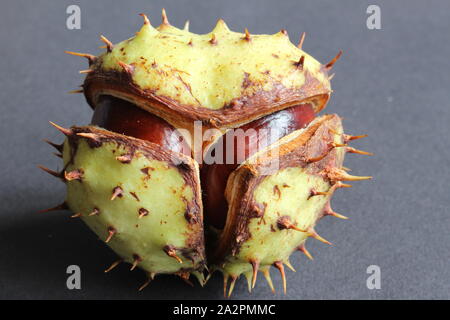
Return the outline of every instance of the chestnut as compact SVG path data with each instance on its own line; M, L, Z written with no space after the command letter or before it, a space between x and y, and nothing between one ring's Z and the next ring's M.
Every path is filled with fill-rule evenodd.
M284 136L294 131L306 126L314 119L315 115L313 108L311 104L302 104L282 110L251 122L240 127L245 132L250 132L245 137L244 143L239 143L236 134L232 138L233 144L227 143L232 139L227 139L225 134L215 144L223 144L223 163L204 164L201 169L201 179L203 190L203 196L204 214L206 222L215 227L221 229L224 227L228 209L228 205L224 195L227 182L229 175L246 159L262 148L274 143ZM233 152L234 158L231 164L227 159L227 153ZM239 155L244 155L244 157L239 157Z
M223 151L222 159L213 164L203 163L200 172L203 195L204 212L205 220L214 227L222 229L225 224L228 206L224 193L229 175L246 159L257 151L277 141L284 136L309 124L316 117L312 104L301 104L268 115L239 127L246 134L244 140L238 141L238 136L234 135L231 139L227 139L228 133L223 136L206 152L206 157L215 151L214 145L222 144ZM174 152L182 152L189 149L185 140L177 134L176 129L164 120L142 109L130 102L110 96L101 96L96 107L91 123L114 132L152 142ZM232 155L232 162L227 157L228 153Z
M98 126L114 132L148 141L159 145L171 151L178 152L184 152L189 149L185 140L179 135L174 127L164 120L138 107L131 102L114 97L105 95L100 97L92 118L91 123Z
M290 268L289 255L297 250L312 258L304 244L310 238L331 244L315 230L318 220L325 216L347 218L331 209L330 199L337 189L351 186L343 181L370 180L371 176L353 176L346 172L343 162L347 153L371 154L349 146L349 141L364 137L345 134L340 117L334 113L315 117L327 104L331 96L330 71L343 52L338 53L330 62L323 64L302 49L304 33L297 47L291 43L285 30L269 35L232 32L221 18L212 31L204 34L197 34L171 25L163 8L161 25L154 28L145 14L143 27L131 38L115 44L101 35L106 51L99 55L67 51L67 53L87 59L89 68L80 72L87 75L81 88L72 92L82 93L94 111L92 125L67 128L51 123L66 136L63 145L48 142L59 151L63 162L63 171L40 168L65 182L68 194L62 204L43 211L66 209L73 211L72 218L80 218L132 268L144 269L149 277L139 290L143 289L158 274L174 274L187 281L192 274L203 286L214 270L224 275L224 294L230 296L240 275L247 277L249 291L255 286L258 275L261 271L274 292L270 271L272 266L278 270L286 293L285 265ZM265 170L274 162L280 165L267 175ZM257 152L258 162L248 158ZM116 261L105 272L120 264Z

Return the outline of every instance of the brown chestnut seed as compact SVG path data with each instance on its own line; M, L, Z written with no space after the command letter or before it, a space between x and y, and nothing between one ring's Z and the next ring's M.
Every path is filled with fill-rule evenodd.
M110 96L102 96L99 101L95 109L94 114L91 121L93 125L97 125L111 131L125 135L149 141L157 144L169 150L176 152L181 152L185 153L190 148L187 144L177 133L176 129L164 120L146 111L127 101Z
M230 174L242 162L257 151L275 142L284 136L296 130L304 127L314 119L315 115L312 105L308 104L302 104L269 115L249 123L223 136L210 148L205 157L214 158L214 163L204 162L201 171L201 182L203 191L204 215L206 222L217 228L224 228L228 207L224 194L227 181ZM152 142L172 151L181 152L189 149L186 142L176 134L176 129L162 119L138 107L130 102L110 96L102 96L94 112L92 123L118 133L138 138ZM214 154L216 145L222 146L223 153L220 158Z
M304 127L314 119L315 115L311 104L305 104L292 107L275 113L254 121L241 127L244 132L252 132L245 137L244 143L239 143L239 138L236 134L230 146L227 136L221 137L216 144L223 143L223 159L222 164L218 163L203 166L201 170L201 180L204 192L203 194L204 214L206 222L221 230L225 224L228 208L228 204L224 195L227 182L229 176L236 168L243 161L260 149L275 142L284 136L296 130ZM228 161L227 156L230 153L234 154L234 158L232 162ZM238 158L244 153L244 158Z

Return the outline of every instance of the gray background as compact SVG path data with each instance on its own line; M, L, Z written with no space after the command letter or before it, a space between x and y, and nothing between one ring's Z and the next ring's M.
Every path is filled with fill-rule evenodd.
M261 278L252 294L248 294L244 279L238 282L233 298L267 299L369 299L450 298L449 166L450 158L449 128L450 40L450 1L417 1L305 0L275 1L271 0L233 1L143 1L32 1L16 0L2 3L0 15L1 66L0 91L1 110L0 197L0 298L112 298L163 299L170 298L221 299L222 279L216 274L205 288L191 288L175 277L159 277L141 294L135 290L145 279L143 271L130 272L124 264L106 276L102 270L117 257L78 220L69 218L67 212L36 214L37 210L55 205L64 198L64 186L36 168L37 163L56 168L61 165L41 139L62 140L62 136L49 126L48 119L65 126L89 123L91 111L81 95L66 94L80 84L84 78L76 72L87 67L85 60L63 54L64 50L100 53L98 36L102 33L114 42L128 38L141 27L142 20L137 14L145 11L154 23L160 21L160 8L166 7L171 23L181 27L188 18L194 32L205 33L212 29L217 18L223 17L233 30L242 30L247 26L252 33L275 33L281 28L288 29L292 42L297 42L301 32L307 32L304 49L324 63L332 58L340 48L345 54L335 67L334 93L327 110L345 117L346 131L353 134L367 133L370 137L355 143L356 147L374 152L374 157L349 155L346 164L355 174L374 175L374 181L355 183L353 189L338 190L333 202L335 210L349 216L348 222L330 218L321 220L318 232L336 245L329 247L317 241L309 241L309 248L316 260L309 261L298 253L291 257L298 273L288 272L288 295L272 294ZM80 4L82 12L82 30L67 30L65 24L67 4ZM82 290L68 291L65 286L67 265L78 264L82 271ZM382 12L382 30L371 31L366 28L367 4L380 4ZM366 268L373 264L380 266L382 274L382 290L368 290ZM271 271L277 288L281 288L279 275Z

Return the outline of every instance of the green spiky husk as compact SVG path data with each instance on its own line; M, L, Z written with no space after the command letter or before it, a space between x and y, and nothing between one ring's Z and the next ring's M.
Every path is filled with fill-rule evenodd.
M345 144L341 121L336 115L319 117L306 128L293 132L265 150L261 151L242 164L229 178L226 193L230 207L228 213L226 227L220 235L213 259L217 269L223 272L226 278L235 279L242 274L253 279L259 268L266 275L269 266L284 264L290 266L289 257L293 252L303 247L307 238L311 237L326 241L318 235L314 228L320 218L332 212L329 203L334 191L342 186L342 177L330 176L328 172L341 172L346 147L337 147Z
M154 144L93 127L73 127L73 134L65 140L63 155L66 175L71 172L82 172L80 178L67 181L67 197L66 202L71 210L80 214L83 221L125 261L134 264L150 273L169 273L202 271L205 264L202 209L197 164L188 157L169 152Z
M108 50L98 57L75 53L89 59L90 66L82 91L94 109L101 95L109 95L130 101L139 107L161 117L176 128L188 129L192 134L193 120L201 120L206 129L218 129L218 135L209 141L210 146L228 129L235 128L276 111L307 102L318 112L325 107L331 92L328 71L340 54L327 65L323 65L290 42L286 32L281 31L273 35L254 35L232 32L221 19L211 33L199 35L172 27L165 18L161 26L153 28L145 17L145 24L134 37L114 45L102 36ZM126 262L147 272L151 280L158 273L177 274L186 281L192 273L204 284L203 272L206 263L200 181L197 162L189 157L168 151L154 144L91 126L61 130L68 136L62 149L64 164L62 179L67 183L67 196L65 204L78 216ZM226 193L229 209L225 230L215 230L209 254L210 270L221 270L227 282L231 279L230 294L238 277L244 273L252 289L258 272L262 272L271 288L270 269L273 265L282 272L285 287L284 265L290 267L289 256L297 249L309 255L304 246L309 236L324 241L314 229L318 220L325 215L335 215L330 206L330 199L335 190L344 186L340 181L356 179L342 171L342 164L349 140L344 134L339 116L332 115L318 118L305 128L294 132L254 155L235 170L229 178ZM200 153L193 145L194 154ZM278 167L272 164L279 160Z

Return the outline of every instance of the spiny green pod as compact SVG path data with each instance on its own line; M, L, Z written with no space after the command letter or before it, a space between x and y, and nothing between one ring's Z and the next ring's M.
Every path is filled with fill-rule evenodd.
M161 273L173 273L187 278L191 272L197 276L202 284L205 261L201 194L197 164L192 159L181 154L172 154L152 143L93 127L73 127L67 130L57 126L67 136L62 148L64 170L58 174L67 186L67 196L64 205L76 214L72 217L79 217L120 256L122 261L130 263L133 271L137 266L147 271L150 276Z
M67 52L88 59L89 69L80 71L87 74L81 91L94 111L92 125L67 129L54 124L67 138L62 145L51 143L60 153L65 167L60 173L41 167L67 184L67 195L63 204L49 210L69 209L82 220L119 255L120 259L105 271L110 270L122 261L147 272L149 280L140 288L144 287L158 274L175 274L187 281L192 273L202 285L215 270L224 274L224 295L231 295L236 281L242 273L248 279L249 291L255 286L258 271L262 272L273 291L270 269L272 265L281 272L285 293L286 283L284 264L290 268L289 257L296 249L311 257L304 244L309 237L328 243L315 229L317 221L328 215L346 219L331 209L330 200L336 189L350 187L345 181L370 179L348 174L343 164L345 153L370 154L347 146L350 141L364 136L345 135L338 115L316 116L326 106L331 92L329 71L341 53L324 66L303 50L304 33L298 46L292 45L285 30L272 35L251 35L246 28L244 33L231 32L221 19L210 33L201 35L171 26L163 9L163 23L155 29L143 13L144 25L135 36L115 45L101 35L106 51L98 56L80 53ZM205 156L217 157L222 143L230 143L228 133L246 129L247 138L242 145L224 148L224 157L232 151L244 151L245 156L239 161L210 163L203 161ZM268 136L264 130L275 128L275 135Z
M238 277L243 273L247 278L250 290L255 286L258 269L262 271L272 289L269 268L274 265L281 273L284 289L286 293L285 265L292 269L289 258L292 252L299 250L309 255L305 247L306 240L310 237L331 244L315 231L315 223L325 215L332 215L341 218L347 218L331 210L330 200L335 190L352 186L342 182L347 181L370 179L370 177L348 175L342 167L345 153L349 150L346 144L347 137L343 134L340 118L334 114L317 118L305 129L298 130L282 138L275 144L251 157L234 171L228 180L226 191L226 196L230 207L225 228L221 233L213 258L219 270L223 272L226 282L231 279L230 294Z

